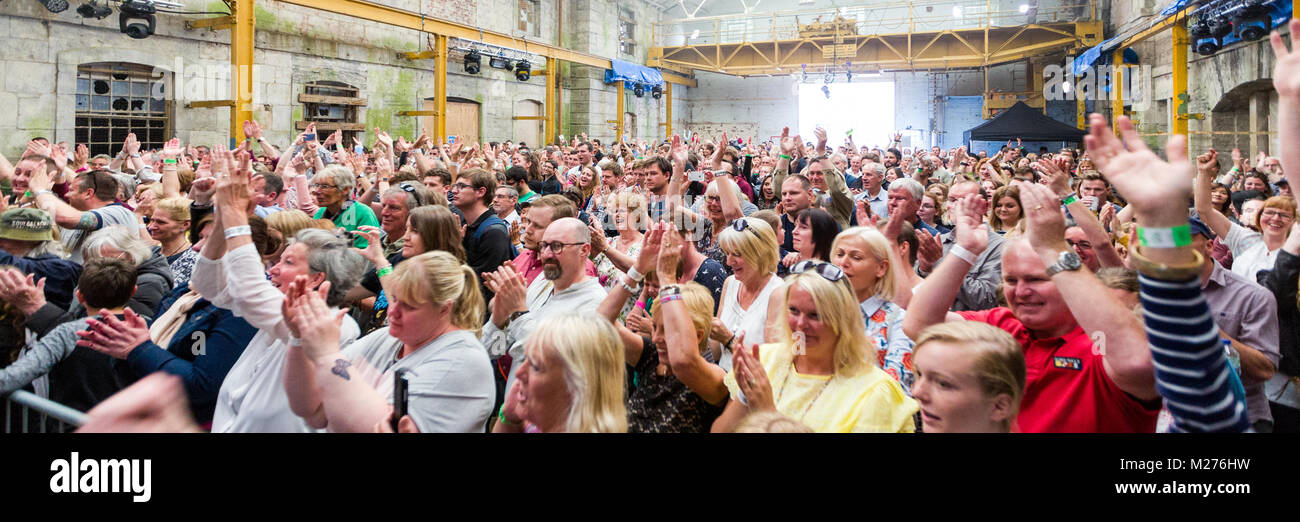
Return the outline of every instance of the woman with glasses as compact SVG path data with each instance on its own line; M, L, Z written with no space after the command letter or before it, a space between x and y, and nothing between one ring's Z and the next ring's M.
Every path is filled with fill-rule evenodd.
M600 280L607 291L611 289L617 284L619 279L634 263L642 247L644 236L641 228L649 223L646 200L641 194L623 192L611 194L606 205L609 210L613 224L618 233L613 239L607 239L599 223L588 225L593 237L592 251L595 255L592 259Z
M1243 226L1233 223L1222 213L1214 208L1211 202L1211 183L1218 170L1217 154L1212 151L1197 157L1198 173L1196 177L1194 197L1196 211L1200 218L1223 242L1231 251L1233 258L1231 271L1256 282L1256 273L1262 270L1272 269L1277 257L1277 253L1289 237L1297 209L1295 200L1288 196L1274 196L1266 200L1262 208L1255 216L1253 223L1259 232L1252 231Z
M843 271L828 263L809 261L795 266L777 300L783 305L774 324L775 331L766 344L758 345L745 338L738 341L733 370L724 378L732 398L712 428L714 432L730 432L750 412L778 411L818 433L879 432L898 433L915 431L913 416L918 410L917 403L906 395L898 382L872 363L867 351L869 345L850 282Z
M313 178L310 187L315 202L319 208L313 218L318 219L329 219L337 226L349 232L357 231L360 226L378 227L380 224L372 209L367 204L357 204L352 198L352 193L355 186L355 178L353 172L342 165L333 164L318 172ZM356 236L353 241L353 246L364 249L369 244L364 236Z
M733 274L724 281L716 318L709 336L722 344L723 351L719 359L722 369L730 371L732 367L732 348L736 340L741 337L760 343L767 339L770 328L769 318L774 319L780 314L780 299L771 299L775 292L783 286L782 280L776 273L779 252L777 248L778 242L772 228L764 221L754 218L739 218L722 230L719 239L720 248L725 252L726 264Z
M726 255L723 251L720 241L720 234L726 228L726 224L743 217L741 202L743 196L738 187L728 176L720 175L711 182L705 190L703 208L701 213L703 228L696 243L696 249L707 257L726 265Z

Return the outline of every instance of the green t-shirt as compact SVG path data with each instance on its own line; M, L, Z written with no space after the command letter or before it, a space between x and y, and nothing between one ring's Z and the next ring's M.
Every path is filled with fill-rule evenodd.
M380 223L371 208L367 205L351 200L339 215L331 219L335 225L349 231L355 231L361 226L371 226L378 227ZM354 239L353 247L364 249L368 246L368 241L363 237L358 236ZM313 218L318 219L324 218L328 209L321 207Z

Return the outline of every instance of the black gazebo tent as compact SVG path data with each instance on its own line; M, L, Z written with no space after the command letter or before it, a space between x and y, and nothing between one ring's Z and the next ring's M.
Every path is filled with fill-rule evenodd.
M964 132L964 141L969 146L972 141L1003 141L1021 139L1025 142L1072 142L1081 143L1086 131L1058 121L1021 102L1019 102L992 119Z

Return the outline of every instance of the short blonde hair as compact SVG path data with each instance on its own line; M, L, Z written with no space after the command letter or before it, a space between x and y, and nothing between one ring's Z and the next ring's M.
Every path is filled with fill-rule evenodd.
M429 251L400 263L383 286L392 299L408 303L420 304L452 302L451 322L457 327L479 333L485 308L477 277L474 270L446 251Z
M266 222L269 227L278 231L286 238L291 238L296 236L299 231L312 226L312 219L309 215L302 211L297 209L289 209L271 213L265 218Z
M745 217L736 221L744 221L747 225L746 230L737 230L729 224L718 236L718 241L724 252L740 257L750 264L754 266L757 271L763 274L769 274L774 273L777 267L779 253L778 246L780 244L773 230L766 221Z
M685 306L692 323L693 328L698 338L698 348L701 352L707 347L710 333L714 310L714 302L711 292L699 283L689 282L678 286L681 290L682 302ZM663 301L656 299L651 306L650 313L657 321L662 319L659 313Z
M191 219L190 206L191 201L184 197L175 197L159 200L155 205L155 211L160 210L164 210L172 220L179 221L188 221Z
M566 386L571 398L565 431L572 433L619 433L627 431L627 414L624 402L625 378L625 358L622 345L617 332L609 321L591 314L564 314L544 321L529 337L526 348L529 357L536 357L541 349L554 356L550 360L557 360L563 368Z
M836 338L833 359L836 375L849 377L858 375L875 364L875 358L868 353L869 343L861 310L847 278L833 283L815 272L809 271L788 276L782 295L784 302L778 324L780 339L789 340L794 335L789 326L788 304L790 291L797 287L809 293L817 309L821 322L831 329L832 337Z
M859 239L867 245L869 253L876 258L877 262L886 265L885 273L877 280L874 290L875 295L891 302L896 294L895 269L889 258L889 251L890 245L887 239L876 228L865 226L850 227L836 236L831 247L832 257L839 248L844 239Z
M1023 348L1010 334L999 328L985 323L969 321L955 321L935 324L923 330L916 340L913 352L913 358L930 342L943 342L961 345L965 349L975 352L976 358L973 370L983 393L990 398L1005 394L1011 397L1012 409L1004 425L1008 428L1018 411L1026 381L1026 365Z
M646 230L649 224L648 207L646 199L643 195L633 192L616 192L608 196L606 206L606 212L612 215L613 209L621 207L627 209L629 216L629 222L639 230Z

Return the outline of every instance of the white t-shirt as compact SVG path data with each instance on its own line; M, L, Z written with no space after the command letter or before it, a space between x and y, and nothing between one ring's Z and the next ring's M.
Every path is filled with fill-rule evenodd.
M783 286L784 282L779 276L772 274L764 287L746 309L739 304L739 291L742 285L733 275L724 284L724 290L718 316L721 322L734 334L744 333L744 345L763 344L769 341L765 339L765 328L768 321L768 304L774 290ZM732 371L732 354L730 350L724 349L718 365L728 372Z
M62 233L62 241L66 249L70 254L69 260L79 263L84 263L84 257L81 251L81 247L85 237L97 230L111 225L128 225L134 233L139 233L139 221L135 214L120 204L112 204L88 211L87 214L94 216L97 220L95 229L85 230L63 228Z
M1253 283L1257 282L1256 273L1262 270L1271 270L1276 262L1277 250L1269 251L1261 233L1250 230L1234 223L1225 237L1224 242L1229 248L1233 255L1232 272L1246 278Z

